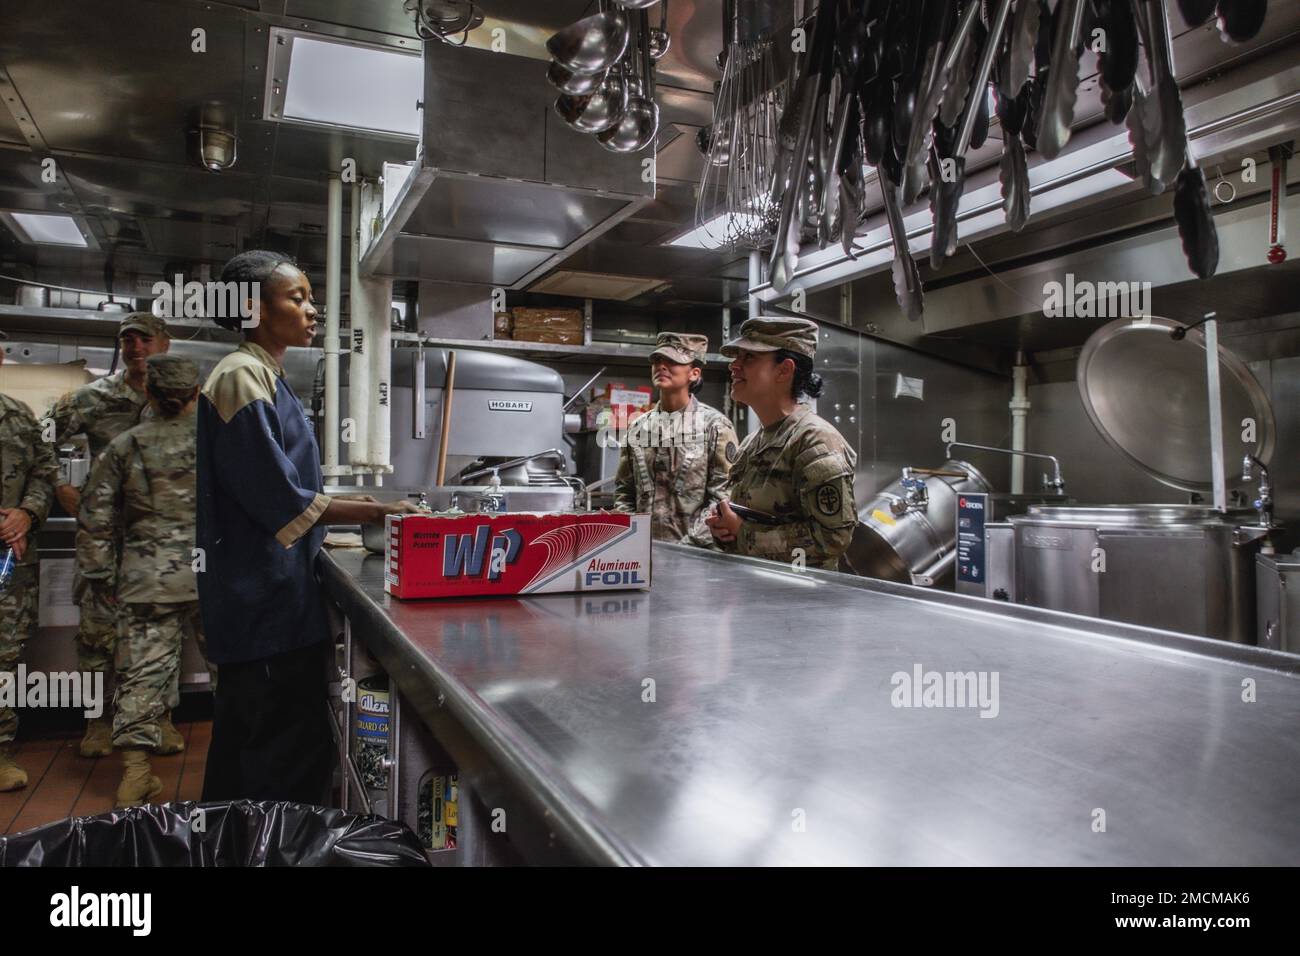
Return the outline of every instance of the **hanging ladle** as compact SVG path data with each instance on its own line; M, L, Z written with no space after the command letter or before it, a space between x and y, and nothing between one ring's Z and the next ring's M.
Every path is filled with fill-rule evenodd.
M639 62L639 74L636 78L636 92L629 97L621 120L597 135L598 142L609 151L621 153L637 152L651 143L658 132L659 120L659 108L654 98L653 65L649 50L649 25L648 14L643 10L638 13L639 20L635 51L632 58Z
M619 9L606 10L580 20L554 34L547 42L547 49L558 64L571 72L592 74L607 71L625 54L629 41L629 27L626 13Z
M574 129L585 133L600 134L617 126L624 117L628 104L628 93L626 83L618 71L612 71L597 91L590 95L580 96L560 95L555 104L555 109L565 123Z

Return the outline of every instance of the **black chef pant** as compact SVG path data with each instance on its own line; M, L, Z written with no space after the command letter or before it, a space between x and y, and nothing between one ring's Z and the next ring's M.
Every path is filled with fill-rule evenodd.
M213 729L206 764L202 801L259 800L289 801L327 806L336 754L328 720L327 641L298 650L249 662L219 665L214 704Z

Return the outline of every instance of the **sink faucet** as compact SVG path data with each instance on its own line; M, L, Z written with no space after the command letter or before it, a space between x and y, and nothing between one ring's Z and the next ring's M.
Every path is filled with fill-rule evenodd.
M928 489L924 478L916 477L911 467L903 467L900 483L904 489L904 496L900 499L895 499L891 504L891 510L897 518L915 510L925 510L928 506Z
M1254 477L1253 472L1258 469L1260 476L1258 496L1253 502L1253 506L1259 517L1259 526L1263 528L1273 528L1273 503L1270 478L1267 467L1255 456L1247 454L1243 457L1242 470L1242 482L1247 483L1252 482Z
M952 458L952 448L965 448L1050 461L1054 470L1050 479L1045 472L1042 479L1044 489L1050 488L1054 490L1056 494L1063 494L1065 485L1059 461L1055 456L1018 450L960 442L947 443L945 454L948 458Z

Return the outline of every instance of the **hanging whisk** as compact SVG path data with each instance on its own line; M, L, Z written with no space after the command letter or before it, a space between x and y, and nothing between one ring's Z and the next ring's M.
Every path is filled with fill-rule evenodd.
M713 124L701 134L700 146L708 154L697 197L696 218L701 244L711 247L757 248L771 241L780 208L773 200L773 185L778 146L777 133L787 85L778 80L773 44L769 36L748 40L737 4L727 3L728 35L723 77L716 95Z

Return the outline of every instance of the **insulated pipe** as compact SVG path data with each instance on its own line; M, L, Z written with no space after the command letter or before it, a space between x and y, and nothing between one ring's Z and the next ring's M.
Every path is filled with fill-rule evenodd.
M370 444L367 459L375 475L375 485L382 485L382 476L392 471L390 454L391 442L391 404L392 338L392 279L382 280L361 280L366 293L368 317L370 321L369 356L371 393L367 405L370 415L368 434Z
M1028 398L1028 368L1023 351L1017 351L1016 362L1013 371L1013 395L1009 406L1012 418L1012 430L1011 447L1013 451L1024 451L1027 443L1027 417L1032 406ZM1024 457L1020 455L1013 455L1011 465L1011 482L1010 489L1012 494L1024 494Z
M760 251L752 249L749 255L748 284L749 289L748 304L748 318L755 318L759 317L761 306L760 300L754 292L762 283L762 259Z
M368 416L366 461L375 477L375 486L382 486L384 474L391 473L391 395L393 279L363 279L360 284L365 303L365 317L367 321L369 380L369 392L365 402L365 408ZM368 181L362 186L360 216L362 231L382 217L382 191ZM362 241L360 245L363 252L369 241Z
M364 474L369 463L369 414L365 405L370 393L370 367L367 357L367 340L369 336L369 320L366 314L367 300L359 273L359 262L362 248L360 240L361 220L361 184L354 182L351 192L350 308L350 350L348 407L352 439L348 446L348 458L358 485L365 485Z
M326 266L326 315L324 349L324 384L323 473L328 477L337 476L339 468L339 351L342 219L342 183L339 173L331 173L328 184Z
M1211 457L1211 479L1215 511L1227 512L1227 498L1224 447L1224 430L1217 327L1215 313L1209 313L1203 325L1207 368L1207 388Z

